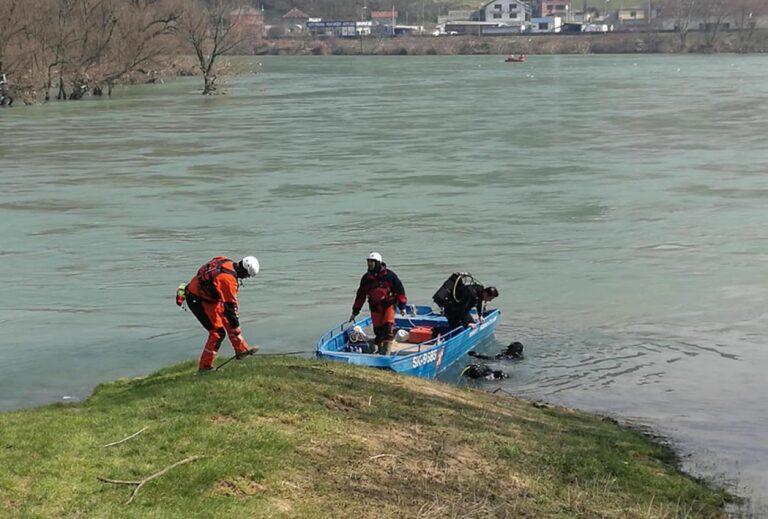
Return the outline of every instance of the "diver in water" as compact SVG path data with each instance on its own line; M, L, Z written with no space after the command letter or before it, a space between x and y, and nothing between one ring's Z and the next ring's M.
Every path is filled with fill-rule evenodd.
M523 351L524 347L523 344L518 341L514 341L509 344L505 350L493 356L481 354L474 351L467 352L469 355L478 359L487 360L519 360L523 358Z
M500 370L494 370L485 364L483 363L474 363L469 365L462 370L461 375L472 379L481 379L491 380L508 378L507 374Z

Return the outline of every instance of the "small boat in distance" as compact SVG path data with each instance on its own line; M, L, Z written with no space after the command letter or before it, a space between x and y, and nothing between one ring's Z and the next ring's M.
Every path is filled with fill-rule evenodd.
M447 319L427 306L408 305L410 315L396 316L395 327L405 337L420 331L417 339L409 337L407 341L401 342L397 339L392 345L389 354L363 353L356 347L351 336L354 328L363 329L372 327L371 317L359 319L354 324L344 323L336 326L321 337L316 346L316 357L359 365L391 370L402 374L430 379L435 377L493 334L500 314L498 309L484 311L484 321L471 328L459 327L442 334L435 338L431 338L433 328L447 326ZM426 336L420 334L426 332Z
M509 55L505 60L505 62L524 63L526 58L524 54L520 54L516 56L513 55Z

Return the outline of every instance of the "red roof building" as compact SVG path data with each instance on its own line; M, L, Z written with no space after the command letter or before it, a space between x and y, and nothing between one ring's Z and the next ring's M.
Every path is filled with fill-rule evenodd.
M282 17L283 21L283 33L286 35L299 35L305 32L306 28L306 24L310 18L307 14L296 8L293 8Z
M393 9L390 11L371 11L371 21L387 24L391 24L396 23L398 12Z
M294 21L302 20L305 22L311 17L297 8L293 8L281 17L285 20L290 20Z
M572 12L571 0L541 0L540 7L542 17L551 16L559 16L568 21Z

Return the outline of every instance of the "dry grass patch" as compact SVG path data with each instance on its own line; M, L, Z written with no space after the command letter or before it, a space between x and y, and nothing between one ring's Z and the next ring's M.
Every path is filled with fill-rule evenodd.
M235 423L239 420L231 416L222 414L215 414L211 416L210 415L209 420L213 423L219 425L223 425L228 424Z
M450 428L417 424L398 424L379 426L357 421L351 428L352 432L343 436L334 444L303 446L301 451L312 459L312 476L302 482L305 491L304 496L317 495L319 501L338 499L346 503L339 517L511 517L510 513L523 511L519 502L529 495L527 484L511 484L509 478L498 476L510 471L481 448L479 444L468 440L465 435Z
M220 480L215 483L213 493L216 495L240 498L246 498L265 493L267 489L266 486L244 477L237 477L224 480Z
M290 513L293 509L291 502L285 499L278 498L274 498L270 501L272 506L277 512L282 514L286 514Z
M344 411L342 412L356 411L368 405L368 399L353 396L337 394L331 398L326 400L324 404L327 409L334 411Z

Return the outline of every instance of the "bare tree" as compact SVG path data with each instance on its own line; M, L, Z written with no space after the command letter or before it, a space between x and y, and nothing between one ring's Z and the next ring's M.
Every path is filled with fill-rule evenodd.
M107 84L109 95L115 81L145 66L155 66L163 58L173 53L173 42L170 36L175 33L176 25L181 13L176 3L160 0L127 0L125 4L120 6L118 12L119 23L117 27L117 35L116 40L109 50L103 65L99 71L96 94L101 94L101 84Z
M677 32L679 39L680 50L683 51L687 48L687 37L691 27L694 18L696 14L696 9L698 5L697 0L665 0L662 9L665 15L670 17L674 20L675 26L675 31Z
M751 44L757 24L757 18L768 15L768 3L764 0L731 0L729 7L730 14L733 19L735 28L737 32L739 45L738 50L743 53L749 52L751 48Z
M8 49L23 33L25 29L25 20L23 15L22 0L4 0L0 5L0 73L10 73L14 72L17 60L17 56L8 56Z
M704 45L707 50L711 51L714 49L725 23L729 8L727 0L699 0L698 12L701 19L701 24L700 29L703 33L704 37Z
M213 94L216 90L217 71L216 64L219 57L229 52L243 43L248 36L237 30L236 17L231 17L231 13L243 7L245 3L240 0L198 0L191 5L187 5L178 24L178 35L189 46L196 56L197 64L204 78L204 88L202 93L206 95Z
M173 34L181 11L177 4L178 0L0 0L0 60L5 73L13 79L13 88L25 90L25 95L32 103L41 94L48 100L53 89L56 99L78 99L90 91L100 95L104 84L111 88L113 82L130 78L142 67L161 67L179 54L178 41Z
M51 24L48 28L45 23L35 26L36 32L34 36L39 40L47 43L47 56L42 57L47 61L47 90L52 87L52 75L56 72L58 81L58 92L56 98L60 100L68 99L65 82L68 70L73 66L73 53L77 40L77 29L76 16L77 0L43 0L44 7L51 7L50 4L54 4L52 16L50 18ZM50 39L45 33L50 32Z

